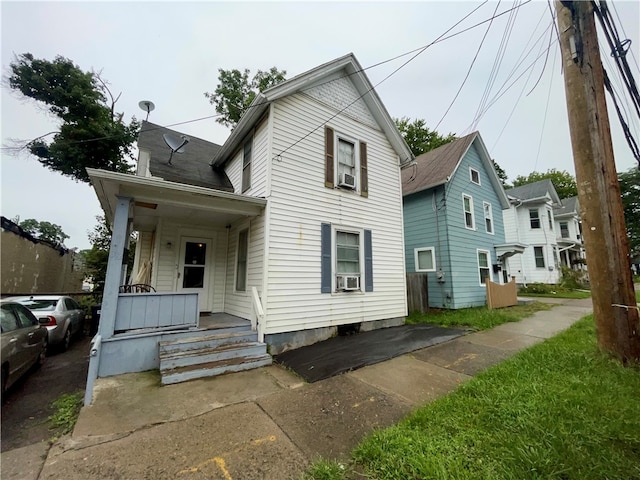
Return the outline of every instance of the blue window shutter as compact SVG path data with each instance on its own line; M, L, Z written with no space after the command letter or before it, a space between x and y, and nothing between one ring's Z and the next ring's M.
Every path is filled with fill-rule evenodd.
M365 274L365 292L373 292L373 270L372 247L372 234L371 230L364 229L364 252Z
M331 293L332 279L332 256L331 233L331 224L327 223L322 223L321 226L321 293Z

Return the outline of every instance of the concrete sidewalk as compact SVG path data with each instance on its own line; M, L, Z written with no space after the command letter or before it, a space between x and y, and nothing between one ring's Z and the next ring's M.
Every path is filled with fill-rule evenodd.
M377 364L311 384L306 384L293 374L277 366L161 387L157 373L128 374L99 380L95 389L93 405L83 408L73 435L52 446L41 470L24 476L6 476L3 467L3 478L48 479L243 479L299 479L306 466L319 456L347 460L350 452L364 436L374 430L394 424L414 408L449 393L472 376L522 350L560 332L591 311L591 299L558 301L559 305L516 323L505 324L488 331L473 333L446 343L420 350Z

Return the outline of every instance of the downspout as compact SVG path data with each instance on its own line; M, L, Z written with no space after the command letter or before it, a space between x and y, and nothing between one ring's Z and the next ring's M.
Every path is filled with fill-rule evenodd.
M436 274L437 280L440 286L442 302L443 308L446 302L445 291L444 283L445 283L444 273L442 269L442 253L440 232L439 225L439 220L437 200L436 199L437 191L434 191L432 199L432 207L435 212L436 225L437 245L438 245L437 254L439 270ZM443 187L443 201L446 197L444 190L445 187Z

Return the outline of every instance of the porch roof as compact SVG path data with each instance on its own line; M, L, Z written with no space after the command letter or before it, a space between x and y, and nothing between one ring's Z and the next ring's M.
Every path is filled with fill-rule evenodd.
M177 219L184 223L200 223L205 222L209 225L225 225L244 217L251 217L260 215L267 203L266 199L216 190L204 187L183 184L160 179L87 168L87 172L108 221L113 221L118 196L133 198L132 206L133 228L139 231L153 231L160 219Z

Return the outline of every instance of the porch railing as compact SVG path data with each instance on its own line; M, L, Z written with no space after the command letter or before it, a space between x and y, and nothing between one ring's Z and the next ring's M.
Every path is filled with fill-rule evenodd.
M131 331L152 329L156 330L197 327L199 316L197 293L168 292L150 292L146 293L119 293L118 298L114 333L118 334Z

